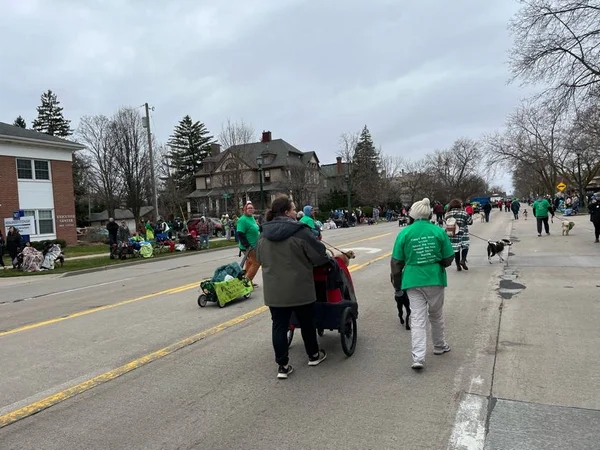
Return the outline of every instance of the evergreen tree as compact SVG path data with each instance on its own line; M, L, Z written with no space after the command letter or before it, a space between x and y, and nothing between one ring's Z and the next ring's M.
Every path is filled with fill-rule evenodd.
M210 155L210 145L214 137L210 135L204 124L198 121L193 122L190 116L186 115L175 128L168 142L170 149L169 155L170 161L171 174L176 181L178 189L186 193L189 193L195 190L195 173L202 168L202 163L205 158Z
M17 126L25 129L26 127L26 122L20 114L15 120L13 124L15 126Z
M353 158L352 185L353 189L358 193L358 201L363 206L372 206L380 200L380 162L380 156L374 145L371 135L366 125L365 125L355 148Z
M40 132L54 136L65 138L71 135L72 131L70 128L70 120L66 120L63 116L63 109L60 104L55 93L49 90L41 95L41 105L37 108L38 114L38 118L33 121L32 125L34 130Z

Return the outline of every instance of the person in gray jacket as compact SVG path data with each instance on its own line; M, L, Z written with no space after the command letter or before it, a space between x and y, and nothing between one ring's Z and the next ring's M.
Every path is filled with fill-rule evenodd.
M269 308L272 316L272 338L279 379L286 379L293 369L289 364L287 334L292 312L294 312L300 324L302 336L309 361L308 366L316 366L326 358L325 350L319 350L313 314L313 303L317 300L312 269L330 262L324 245L316 239L309 227L296 220L296 207L287 195L281 195L273 200L270 210L266 214L266 221L262 226L262 231L256 246L256 257L262 267L264 302Z

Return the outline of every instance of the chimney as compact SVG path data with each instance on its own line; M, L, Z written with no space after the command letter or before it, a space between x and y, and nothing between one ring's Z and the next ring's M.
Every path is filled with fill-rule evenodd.
M269 131L263 131L262 134L262 138L261 142L266 142L264 143L271 142L272 138L271 132Z
M338 157L340 156L336 157L336 162L337 172L338 174L342 174L343 173L342 162L342 157Z
M215 157L220 154L221 148L221 144L217 143L211 143L211 156L214 157Z

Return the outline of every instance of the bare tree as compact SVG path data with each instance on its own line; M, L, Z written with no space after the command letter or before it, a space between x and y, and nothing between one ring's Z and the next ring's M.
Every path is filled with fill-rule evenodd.
M425 197L434 198L433 191L434 182L431 179L426 160L423 159L419 160L405 160L402 166L400 179L401 187L401 197L411 205L416 201Z
M240 207L245 189L248 183L244 179L244 174L248 172L249 165L253 164L248 159L250 155L249 146L256 141L256 133L253 127L242 120L238 122L233 122L228 118L226 124L223 124L219 137L219 141L222 146L232 154L232 158L226 162L222 169L222 185L227 189L231 191L233 198L236 214Z
M116 162L118 163L119 171L118 176L122 177L124 185L124 196L128 206L132 211L137 222L139 220L141 207L151 199L152 187L150 176L150 165L146 132L143 126L143 120L138 110L130 108L121 108L115 115L112 120L111 132L115 147ZM154 219L157 219L157 211L154 211Z
M343 158L341 159L348 164L348 168L350 169L352 165L357 144L358 144L360 136L360 132L356 132L352 133L348 132L342 134L339 139L339 146L337 155Z
M381 172L382 177L381 182L381 187L382 197L386 203L391 204L399 202L401 198L401 179L402 171L406 161L400 156L390 155L383 153L383 149L379 149Z
M286 178L283 184L287 193L291 192L297 208L301 208L306 205L311 204L313 195L318 188L318 174L307 165L299 163L293 163L286 168L287 174Z
M560 166L568 151L565 147L565 136L564 110L551 104L541 105L527 104L522 106L509 117L503 134L498 133L486 139L487 152L491 164L501 164L513 171L520 164L526 166L543 185L546 194L554 192L560 173Z
M551 85L551 89L558 99L565 100L578 93L586 95L600 80L600 0L521 0L522 7L510 23L510 29L514 37L514 44L510 62L514 79L519 78L528 83L544 82Z
M479 143L467 138L461 138L456 140L451 148L443 151L438 150L426 157L427 169L431 180L437 180L438 189L435 194L435 199L446 201L453 197L459 198L464 201L481 190L487 188L485 177L481 175L486 172L483 162L483 152L480 148Z
M81 119L76 134L79 141L86 146L91 165L90 169L91 173L88 181L91 185L93 191L97 193L100 201L106 205L110 216L114 216L114 209L120 206L120 198L123 185L116 154L117 148L113 138L111 120L102 115L96 116L85 116Z

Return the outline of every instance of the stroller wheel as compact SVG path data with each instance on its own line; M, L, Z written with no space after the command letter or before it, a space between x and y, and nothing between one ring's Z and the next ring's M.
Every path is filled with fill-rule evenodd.
M287 332L287 337L288 347L290 347L294 336L294 328L289 328Z
M205 294L201 294L198 298L198 305L201 307L205 307L207 303L207 297Z
M343 310L340 325L340 332L342 348L344 352L347 356L352 356L356 348L357 336L357 322L355 314L349 306Z
M319 337L322 337L324 334L324 329L318 329L317 332Z

